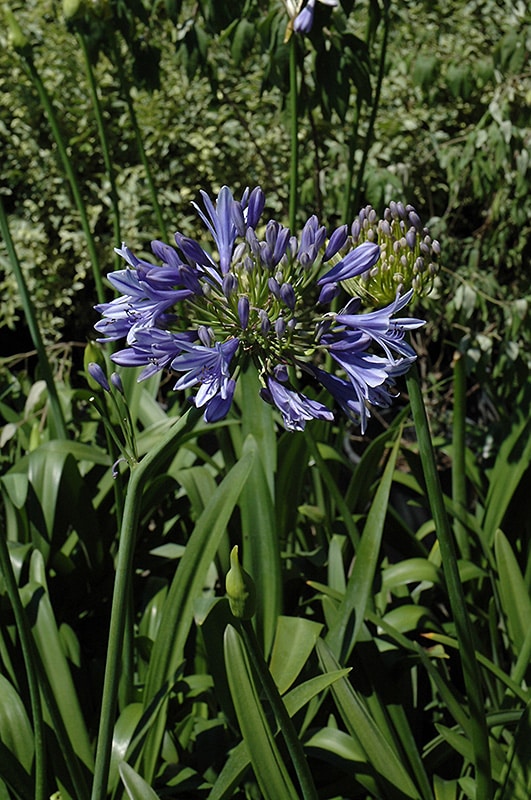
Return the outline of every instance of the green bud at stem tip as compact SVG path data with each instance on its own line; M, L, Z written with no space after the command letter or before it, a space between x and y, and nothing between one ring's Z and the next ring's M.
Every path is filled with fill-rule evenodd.
M226 577L226 590L232 614L237 618L242 619L251 619L255 612L256 608L256 592L255 585L251 577L241 566L238 559L238 547L237 545L232 548L230 556L231 567Z
M17 52L21 52L25 50L29 47L29 41L23 32L15 16L9 7L5 7L4 12L8 29L10 43Z
M75 18L78 14L84 10L84 0L63 0L63 12L64 16L67 21Z

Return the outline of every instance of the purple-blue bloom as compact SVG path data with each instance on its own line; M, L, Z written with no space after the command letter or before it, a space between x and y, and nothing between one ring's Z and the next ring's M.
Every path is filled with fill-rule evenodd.
M311 419L333 420L334 415L327 407L320 403L312 400L300 393L289 389L272 377L267 377L267 388L262 389L261 394L264 399L277 407L281 413L285 427L290 431L303 430L307 421Z
M376 264L380 256L380 251L377 244L367 242L360 245L355 249L350 251L343 259L318 280L318 285L322 285L328 283L342 281L352 278L366 271Z
M295 33L304 34L309 34L313 26L316 0L307 0L307 2L299 12L293 22L293 29ZM337 0L318 0L323 4L332 7L337 7Z
M421 320L395 316L410 302L413 292L397 293L394 301L381 309L362 311L360 298L351 298L338 312L331 307L343 290L343 282L372 269L380 257L380 246L367 241L359 245L352 238L352 229L343 224L329 236L314 214L306 221L299 239L275 219L259 224L266 200L260 187L245 191L239 201L225 185L214 201L202 191L203 208L194 204L212 239L211 249L177 231L174 247L159 241L152 242L152 251L161 264L153 264L134 255L125 244L118 251L127 266L108 277L120 295L114 300L96 307L103 317L95 327L108 341L125 339L125 346L110 357L122 367L143 367L139 381L166 369L176 375L175 391L192 390L192 402L203 411L207 423L223 419L231 408L238 374L252 361L260 374L262 398L278 409L287 430L302 430L310 419L333 420L332 410L299 390L310 380L327 391L349 419L359 421L364 432L372 405L386 406L393 400L395 379L407 370L415 356L405 337L407 332L423 324ZM327 361L335 365L334 372L322 368Z

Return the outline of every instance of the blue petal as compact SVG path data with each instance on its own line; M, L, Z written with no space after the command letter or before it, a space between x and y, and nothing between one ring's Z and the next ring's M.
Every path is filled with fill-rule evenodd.
M349 252L342 260L317 281L318 285L345 280L355 277L366 271L376 264L380 256L380 249L377 244L369 242L365 242Z

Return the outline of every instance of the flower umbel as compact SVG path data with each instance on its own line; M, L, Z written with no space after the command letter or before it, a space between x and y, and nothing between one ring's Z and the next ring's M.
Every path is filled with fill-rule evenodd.
M111 283L122 293L117 299L96 307L103 317L95 328L106 337L101 341L125 339L126 347L110 356L120 366L143 366L140 381L165 368L177 375L175 390L197 389L192 401L203 410L207 423L225 418L231 406L238 375L252 359L262 379L262 398L279 409L286 429L302 430L309 419L333 420L332 410L296 389L303 377L327 390L350 419L359 421L364 432L371 405L386 406L392 401L395 378L406 371L416 355L404 338L407 331L423 324L421 320L395 317L410 301L413 292L395 293L385 308L366 313L360 312L361 300L353 298L337 313L329 305L340 295L343 283L371 271L380 259L382 245L368 240L358 246L344 225L329 234L314 216L310 217L298 238L274 219L258 229L265 201L261 188L245 191L239 202L225 186L214 202L203 192L203 208L196 207L216 246L211 250L204 249L199 243L176 232L176 248L155 240L151 246L161 265L138 259L124 244L118 251L128 266L110 276ZM342 370L341 376L330 373L324 365L333 363Z

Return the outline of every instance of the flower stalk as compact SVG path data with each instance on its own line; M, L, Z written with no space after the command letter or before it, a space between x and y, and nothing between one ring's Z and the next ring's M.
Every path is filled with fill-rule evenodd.
M57 148L63 168L69 183L76 208L79 214L81 225L84 233L97 295L99 301L103 303L105 296L102 275L98 257L85 205L77 177L67 150L67 145L62 134L52 102L47 90L34 63L32 51L26 48L21 53L25 69L36 89L43 108L47 117Z
M121 669L126 621L128 617L132 563L144 489L149 478L158 472L162 465L175 451L181 438L194 422L194 414L189 411L174 424L160 441L131 471L131 476L127 489L121 526L113 595L99 729L91 800L106 800L114 725Z
M469 729L476 773L476 796L485 800L491 800L493 793L490 760L488 729L486 720L481 675L476 657L472 626L466 607L466 601L459 573L456 549L439 479L433 446L423 399L420 378L417 366L413 365L406 379L429 502L435 525L450 604L455 625L469 707Z
M290 140L291 144L290 167L289 221L290 228L293 232L296 227L296 214L298 206L298 94L297 71L297 46L296 37L292 36L289 43L289 65L290 87Z
M86 74L92 102L104 164L109 184L109 197L111 204L113 224L113 229L115 246L119 247L122 241L118 192L116 188L115 173L109 149L101 105L93 69L91 64L85 35L80 30L77 37L82 50ZM118 264L118 256L115 254L115 269Z

